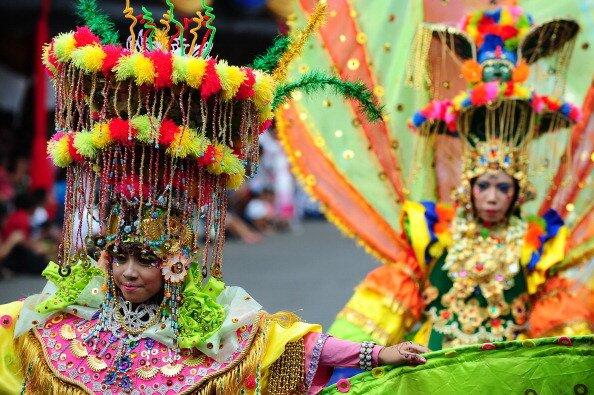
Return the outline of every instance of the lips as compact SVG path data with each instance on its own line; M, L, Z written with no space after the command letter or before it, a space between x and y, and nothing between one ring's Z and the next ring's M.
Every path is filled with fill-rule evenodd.
M131 284L122 284L121 289L127 292L132 292L136 290L141 287L139 285Z

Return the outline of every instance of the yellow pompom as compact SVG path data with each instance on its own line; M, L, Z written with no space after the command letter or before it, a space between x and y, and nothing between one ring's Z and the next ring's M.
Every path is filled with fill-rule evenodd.
M73 33L62 33L54 38L54 52L58 60L64 62L69 60L76 46L76 42Z
M226 61L220 61L216 66L216 70L220 80L222 88L222 95L223 99L227 101L233 98L239 89L239 88L246 77L245 73L237 66L229 66Z
M91 134L91 140L96 148L101 149L107 146L110 142L109 127L107 123L97 123L92 127Z
M466 92L461 92L460 94L456 95L452 101L453 105L455 111L459 111L461 109L462 103L466 98L467 97Z
M269 105L264 108L260 110L259 115L259 119L260 123L274 118L274 114L270 105Z
M215 153L214 162L207 167L208 171L213 174L218 175L222 174L223 172L222 162L224 153L223 149L225 146L221 144L218 144L214 146Z
M88 73L95 72L100 70L103 64L106 54L100 45L88 45L80 48L75 49L71 54L72 60L75 65L83 70Z
M58 140L53 140L48 143L48 153L52 159L54 164L59 167L66 167L72 162L72 158L70 154L68 140L68 136L64 135Z
M167 153L174 157L180 158L184 158L190 155L199 156L201 147L200 140L195 130L187 127L180 126L178 131L175 135L173 140L167 151Z
M227 180L227 188L232 189L237 189L243 184L245 177L245 170L242 166L242 170L238 173L230 174Z
M501 25L514 25L514 22L511 14L507 8L502 8L501 11L499 23Z
M142 53L137 52L130 55L121 57L115 67L116 78L119 82L133 77L137 85L150 84L154 83L155 73L154 65L151 60L143 55Z
M186 81L188 85L196 89L198 89L200 86L205 73L207 63L205 59L199 58L189 57L187 64L187 70Z
M186 56L182 56L174 53L173 58L173 64L172 79L175 84L180 83L186 82L188 74L188 66L190 57Z
M76 151L85 157L90 158L94 157L96 153L96 148L93 141L93 137L91 133L87 132L75 133L73 144L76 149Z
M524 98L524 99L529 97L530 93L529 89L524 86L525 85L518 84L514 84L514 96L518 97L519 98Z
M273 98L274 94L275 86L275 82L273 78L269 75L258 70L254 70L255 77L254 90L254 95L253 100L255 104L258 109L262 109L270 104Z

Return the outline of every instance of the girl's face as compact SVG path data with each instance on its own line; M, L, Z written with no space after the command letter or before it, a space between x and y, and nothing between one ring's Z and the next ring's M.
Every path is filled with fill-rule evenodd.
M134 304L143 303L159 293L163 285L163 277L157 261L148 261L139 259L134 255L127 255L119 256L115 255L113 259L112 271L115 284L120 291L124 299Z
M495 173L487 173L482 175L475 180L472 189L472 194L475 212L478 217L484 222L488 224L493 224L504 220L514 199L515 193L515 185L511 176L502 171Z

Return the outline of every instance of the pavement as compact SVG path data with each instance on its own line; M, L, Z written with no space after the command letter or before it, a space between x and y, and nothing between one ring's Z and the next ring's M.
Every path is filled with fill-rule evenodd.
M324 221L306 221L298 231L267 236L260 244L248 245L235 240L230 240L225 249L223 270L225 282L229 285L240 285L246 290L269 312L285 310L293 311L306 321L314 323L320 323L326 328L331 324L336 314L352 294L354 288L369 271L379 264L357 246L353 240L343 236L335 227ZM0 281L0 303L5 303L40 291L46 282L40 277L17 276Z

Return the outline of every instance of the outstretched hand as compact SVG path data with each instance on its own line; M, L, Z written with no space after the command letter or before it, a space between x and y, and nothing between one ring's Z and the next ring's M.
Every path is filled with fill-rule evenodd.
M409 342L404 342L392 346L383 348L378 355L378 361L380 365L414 365L412 366L423 364L427 361L421 354L431 351L423 346Z

